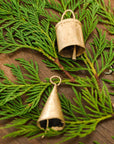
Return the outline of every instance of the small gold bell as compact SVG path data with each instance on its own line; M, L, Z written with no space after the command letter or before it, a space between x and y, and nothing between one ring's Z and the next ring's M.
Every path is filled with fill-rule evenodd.
M72 10L67 10L63 13L63 14L61 18L61 21L60 22L56 24L56 27L55 25L57 39L58 47L59 54L64 57L71 58L75 60L76 58L77 57L81 55L85 50L85 46L83 36L82 30L81 23L79 20L75 19L75 15ZM63 21L64 15L69 11L72 13L73 17L73 18L64 19Z
M60 102L57 92L57 86L60 85L61 81L61 78L57 76L52 76L50 80L53 85L54 83L54 87L43 109L39 118L37 122L37 124L39 128L48 130L48 128L50 128L54 130L62 130L64 128L65 124L65 123L62 111ZM56 77L60 79L60 82L57 84L52 81L53 80L51 79Z

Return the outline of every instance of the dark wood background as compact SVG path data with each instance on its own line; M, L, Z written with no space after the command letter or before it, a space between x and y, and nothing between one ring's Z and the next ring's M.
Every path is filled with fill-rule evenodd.
M46 58L41 54L35 51L27 49L20 49L22 50L18 50L18 51L11 54L6 55L4 54L0 54L0 69L4 70L5 74L9 77L9 79L13 80L15 79L12 74L9 68L3 65L6 63L10 63L8 64L14 63L12 64L16 64L18 63L14 60L17 58L23 58L27 60L33 59L31 60L36 61L38 61L37 62L39 66L39 73L40 79L44 81L46 77L50 77L55 74L62 76L60 77L65 77L65 75L64 74L60 72L52 71L48 68L46 66L41 60ZM102 122L97 126L96 130L89 135L84 138L75 138L69 141L62 143L65 144L70 144L70 143L74 144L78 144L78 142L82 142L85 144L93 144L93 141L97 141L101 144L114 144L114 139L113 141L112 136L114 136L114 119L109 119ZM0 129L0 144L56 144L59 140L60 142L61 138L60 136L49 138L43 138L45 139L38 138L31 140L22 136L21 137L11 138L2 139L2 137L10 132L13 132L14 129L12 128L8 128L10 129ZM68 87L64 85L63 85L58 88L58 89L60 93L64 93L67 98L72 98L74 94L73 93L70 87ZM114 73L111 75L102 75L103 78L107 78L112 79L114 80ZM6 120L4 121L0 121L0 127L7 123L8 121ZM90 48L89 47L89 43L92 39L91 35L90 37L87 43L86 42L86 47ZM109 39L109 40L113 37L114 39L114 36L113 35L109 35L107 31L107 39ZM101 24L100 24L97 26L101 29L106 30L104 26ZM114 8L114 0L111 0L112 8ZM114 102L114 97L111 97L113 104ZM108 1L109 0L105 0L106 4ZM110 91L114 91L110 88L109 86ZM96 33L95 29L93 33Z

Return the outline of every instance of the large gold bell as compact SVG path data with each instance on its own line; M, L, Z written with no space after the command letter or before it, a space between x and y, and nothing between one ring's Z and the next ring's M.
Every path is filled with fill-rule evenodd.
M60 102L57 92L57 86L54 82L54 87L43 109L39 118L37 122L38 127L42 129L48 129L50 128L54 130L62 130L64 128L65 124L63 115Z
M85 46L83 36L82 30L81 23L79 20L75 19L75 15L72 10L67 10L63 13L63 14L61 18L61 21L58 23L57 23L55 27L56 31L57 41L59 54L64 57L75 59L76 59L76 57L80 56L85 50ZM69 11L72 13L73 17L73 18L64 19L63 21L64 15Z

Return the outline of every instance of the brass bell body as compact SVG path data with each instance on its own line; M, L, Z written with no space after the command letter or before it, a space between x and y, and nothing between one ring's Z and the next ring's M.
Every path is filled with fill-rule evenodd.
M57 92L57 86L55 85L44 107L39 118L37 122L38 127L41 129L46 129L50 128L54 130L62 130L64 128L65 124L63 115L61 106L59 98Z
M72 10L66 10L63 14L60 22L56 24L56 27L55 25L57 39L58 49L59 54L64 57L75 59L76 57L81 55L85 50L85 46L83 36L81 22L79 20L75 19L75 16ZM68 11L72 12L73 18L64 19L63 21L63 18L67 11Z

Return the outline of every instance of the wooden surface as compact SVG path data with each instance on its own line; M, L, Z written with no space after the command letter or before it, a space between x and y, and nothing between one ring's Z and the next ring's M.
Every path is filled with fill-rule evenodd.
M66 77L63 73L54 71L52 71L48 68L46 66L41 60L46 58L41 54L32 50L22 49L20 50L18 50L18 51L8 55L2 54L0 54L0 67L11 80L12 80L16 79L12 76L10 69L3 65L3 64L7 63L11 64L12 63L17 64L17 61L16 63L15 58L24 58L27 60L33 59L31 60L36 61L39 65L39 73L41 80L43 80L44 81L46 77L50 77L55 74L57 74L63 77ZM74 144L78 144L78 142L82 142L85 144L93 144L93 141L97 141L101 144L114 144L114 139L113 141L112 136L114 136L114 119L109 119L100 123L97 127L95 131L91 134L84 138L75 138L69 141L62 143L65 144L70 144L70 143ZM12 128L8 129L4 129L0 130L0 144L55 144L62 139L61 138L59 135L58 137L46 138L43 139L39 138L31 140L22 136L21 137L11 138L2 139L3 136L14 130L15 129ZM70 87L69 87L62 85L63 86L59 87L59 91L60 93L64 93L67 98L71 98L74 95ZM113 74L109 76L107 76L103 75L104 78L108 77L108 78L112 79L114 78L114 74ZM5 121L0 122L0 126L1 126L7 123L6 119ZM107 34L107 38L110 39L114 36L111 35L108 35L108 32ZM98 27L104 30L106 29L101 25L98 26ZM90 38L86 45L86 47L89 47L88 43L91 41L91 38ZM112 0L112 7L114 7L114 1ZM114 97L111 97L113 104L114 102ZM94 33L96 32L95 30Z

